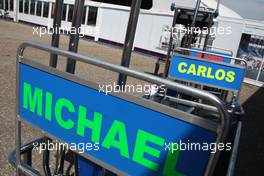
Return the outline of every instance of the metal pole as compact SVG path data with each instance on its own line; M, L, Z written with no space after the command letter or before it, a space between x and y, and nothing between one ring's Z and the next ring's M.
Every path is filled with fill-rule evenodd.
M21 150L20 152L21 144L21 124L20 117L18 115L20 106L19 101L20 83L20 76L19 78L20 71L20 67L19 63L21 58L19 55L20 52L24 52L23 51L19 51L17 52L16 69L16 106L15 111L16 115L15 120L16 124L15 133L15 137L16 155L16 176L18 176L20 175L20 171L19 167L21 164Z
M194 27L196 23L197 16L199 11L201 0L198 0L196 4L195 11L193 19L191 26L192 27Z
M207 35L206 33L205 41L204 42L203 51L206 51L207 49L208 42L210 38L210 29L209 31ZM211 27L213 23L214 15L214 14L213 12L210 16L210 20L208 28L209 26L209 30Z
M54 17L53 26L53 32L51 46L59 48L60 32L61 23L63 12L63 7L64 1L62 0L56 0L55 5ZM50 61L49 65L53 67L57 67L57 63L58 57L56 54L51 54L50 57Z
M218 0L217 3L216 12L219 13L219 12L220 2L221 4L220 0Z
M13 20L15 22L18 22L19 18L19 0L13 0L14 17Z
M170 64L171 53L173 49L173 31L176 24L178 15L179 9L175 8L174 13L174 15L172 25L171 31L169 44L167 54L166 62L165 66L164 75L162 76L166 77L168 76L168 72Z
M84 5L85 0L75 0L75 3L73 12L72 25L72 29L76 30L76 34L70 34L70 40L69 47L69 51L76 52L78 51L79 35L82 18L83 13ZM66 71L70 73L74 74L75 71L76 61L70 58L68 58L67 62Z
M239 121L237 126L236 135L234 141L232 153L230 159L228 170L226 175L229 176L233 176L235 171L235 166L237 158L238 152L239 143L241 134L242 127L242 123L243 122Z
M130 63L132 50L134 42L135 35L137 26L140 9L142 2L142 0L133 0L131 6L130 15L127 28L125 40L123 50L122 58L121 62L121 66L128 67L129 67ZM127 76L123 74L119 74L118 83L121 87L126 84L127 78Z
M194 26L195 28L196 22L196 21L199 10L201 2L201 0L197 0L196 7L195 6L195 11L193 19L191 26L191 34L188 34L189 38L188 36L188 46L186 47L190 48L191 46L193 31Z
M16 176L19 176L20 174L19 166L21 165L21 154L20 150L21 146L21 122L18 118L17 120L18 117L16 117L16 137L15 135L16 141L15 140L16 146Z

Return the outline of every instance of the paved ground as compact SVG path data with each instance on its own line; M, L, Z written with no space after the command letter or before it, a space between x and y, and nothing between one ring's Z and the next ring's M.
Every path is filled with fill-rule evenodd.
M50 37L48 36L40 37L32 35L33 31L31 26L2 21L0 20L0 96L0 176L7 176L14 175L14 170L8 163L7 159L8 155L14 148L14 124L15 116L14 112L15 106L15 62L16 52L18 45L25 41L35 41L50 45ZM264 163L264 150L262 144L264 144L263 137L264 133L261 125L264 124L263 116L264 106L264 91L253 86L244 85L241 97L241 101L245 103L244 105L247 113L247 117L242 132L242 143L239 150L239 155L237 169L237 175L240 176L263 175L259 165ZM109 46L101 45L91 42L81 40L79 48L79 52L85 55L99 58L119 65L121 56L121 50L117 48L113 48ZM117 74L93 67L80 64L77 64L77 74L86 79L103 83L110 83L116 80ZM153 71L154 63L155 65L154 59L144 56L136 54L133 54L131 67L145 71ZM36 130L24 124L23 125L23 141L28 141L35 138L41 134ZM37 59L41 58L41 62L47 63L48 54L36 51L32 51L24 54L30 55ZM68 37L64 35L61 39L61 47L67 49L68 43ZM61 61L59 65L61 69L65 68L65 62ZM139 82L129 78L130 83L137 83Z

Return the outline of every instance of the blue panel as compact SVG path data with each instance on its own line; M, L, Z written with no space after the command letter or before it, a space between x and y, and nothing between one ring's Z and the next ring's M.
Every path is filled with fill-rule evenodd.
M78 156L78 162L79 176L103 176L103 169L99 166L84 158L85 157Z
M224 65L219 63L205 61L205 60L192 59L190 58L179 56L173 56L170 67L169 74L171 78L194 82L196 83L209 85L217 88L221 88L230 90L239 91L243 82L245 69L236 67L232 67L231 65Z
M103 168L96 164L92 162L81 156L78 156L78 162L79 176L104 176ZM113 173L109 173L108 176L117 176Z
M205 51L210 54L203 54L203 57L201 57L202 55L202 53L198 52L203 50L197 48L193 48L191 49L195 51L191 51L190 53L190 56L198 58L205 58L206 60L217 61L221 63L231 63L231 59L227 57L225 57L215 56L215 54L221 55L223 56L227 56L231 57L231 54L224 53L212 51Z
M187 143L193 142L198 143L211 143L215 141L216 135L214 132L169 116L153 110L143 107L131 102L113 96L100 93L96 90L62 78L57 76L20 63L20 98L19 96L20 107L19 111L21 118L31 123L37 127L68 143L87 143L91 142L91 129L85 128L85 136L81 136L77 134L78 116L78 109L82 106L87 108L87 119L94 120L93 116L94 112L99 112L102 116L102 121L99 145L100 149L96 151L94 150L85 150L86 154L129 175L138 176L143 176L147 175L156 176L161 176L163 172L165 161L168 151L165 151L165 143L175 142L180 143L180 141ZM172 164L176 167L171 170L176 170L184 175L195 176L203 175L210 155L210 151L181 151L177 163ZM145 153L143 157L158 164L157 170L152 170L133 160L134 149L136 140L138 140L137 135L140 130L157 137L164 139L163 145L158 145L149 140L144 144L157 151L159 155L155 156ZM45 101L46 92L52 93L52 113L50 121L45 119L45 102L42 103L42 114L38 115L22 105L25 98L23 93L25 83L30 84L32 92L37 88L43 92L43 101ZM113 146L108 149L102 145L109 130L114 121L122 122L125 126L128 144L129 157L127 158L120 154L120 150ZM75 126L67 130L60 126L54 108L60 98L65 98L73 104L75 112L69 112L68 108L63 108L62 115L64 121L71 120ZM119 140L120 136L118 136L116 140Z

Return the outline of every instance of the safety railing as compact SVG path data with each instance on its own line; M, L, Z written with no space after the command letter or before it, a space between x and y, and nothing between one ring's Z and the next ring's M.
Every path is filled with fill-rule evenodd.
M21 162L21 122L22 120L19 115L19 84L20 70L19 64L24 62L24 52L26 48L32 48L58 55L73 59L73 60L78 61L102 68L119 73L141 80L153 83L160 85L164 85L168 88L176 91L180 93L186 94L206 101L210 103L217 108L212 110L219 112L220 123L217 127L216 132L217 134L216 143L225 142L226 137L230 126L230 119L228 115L227 110L224 104L220 99L213 95L205 91L204 91L190 87L162 78L131 69L110 63L93 58L85 56L79 54L48 46L29 42L27 42L20 45L17 54L17 105L16 112L17 116L16 125L16 157L16 162L17 172L18 174L21 170L27 173L31 173L29 168L25 167ZM210 156L205 173L205 175L212 175L217 162L219 158L220 153L218 150L216 153L212 153Z

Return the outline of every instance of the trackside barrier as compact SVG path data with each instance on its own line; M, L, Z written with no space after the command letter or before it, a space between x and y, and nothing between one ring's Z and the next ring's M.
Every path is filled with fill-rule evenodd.
M215 96L204 91L182 85L171 81L124 67L56 48L28 42L20 45L17 55L17 70L16 139L16 162L17 176L22 172L31 175L33 170L21 161L21 121L26 122L42 130L48 135L67 143L91 142L99 146L99 150L87 150L79 154L94 163L118 175L150 175L154 176L179 174L186 175L212 175L220 153L217 149L216 154L209 151L172 151L172 143L190 142L224 143L230 126L230 120L223 102ZM168 88L209 102L216 107L220 118L218 123L175 109L164 106L145 99L137 98L121 93L108 95L99 92L96 84L86 81L71 74L41 64L23 57L23 53L26 48L33 48L69 58L139 79L160 85L164 85ZM118 134L119 140L115 140ZM169 146L166 151L166 143ZM149 143L153 143L150 148Z

